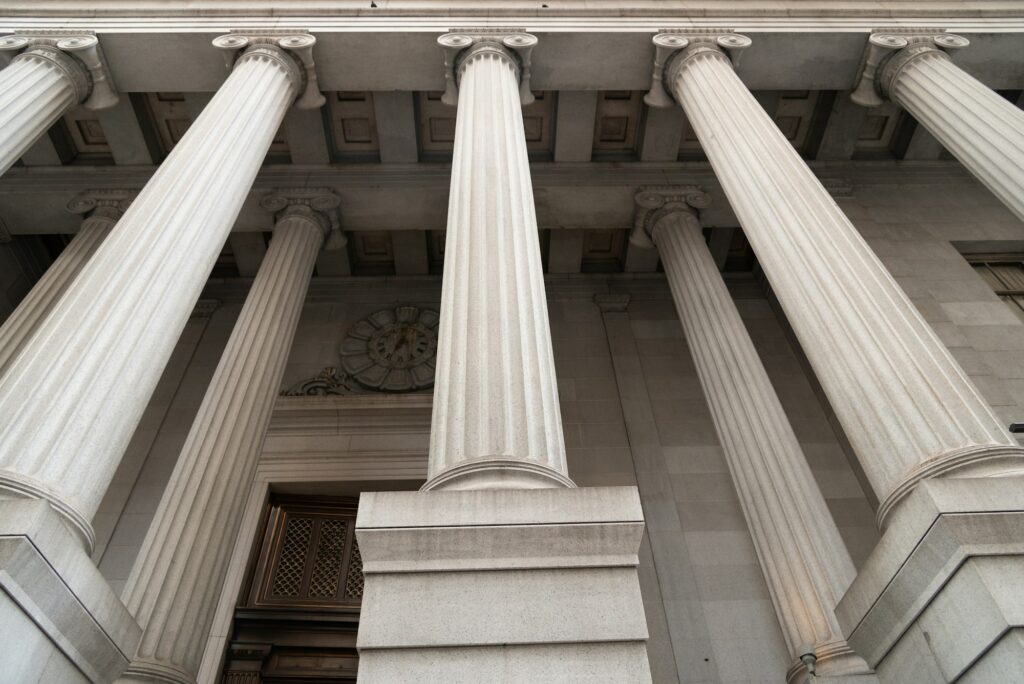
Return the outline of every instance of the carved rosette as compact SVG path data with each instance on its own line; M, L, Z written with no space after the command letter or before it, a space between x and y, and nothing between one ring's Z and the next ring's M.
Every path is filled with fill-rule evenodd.
M438 312L413 306L400 306L395 308L378 311L355 325L343 342L340 350L343 369L358 384L368 389L389 392L411 392L431 388L434 382L439 316Z

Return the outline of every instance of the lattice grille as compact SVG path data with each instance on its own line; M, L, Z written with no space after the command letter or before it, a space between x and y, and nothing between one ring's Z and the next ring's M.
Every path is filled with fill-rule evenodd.
M361 556L356 539L353 537L351 555L345 585L345 597L351 599L362 599L364 584Z
M306 556L313 525L312 519L306 518L289 517L287 524L279 561L272 589L272 595L278 597L296 597L300 595Z
M345 522L337 519L327 519L322 522L319 541L316 551L308 595L312 598L334 598L337 593L342 569L345 544L347 533L347 526Z

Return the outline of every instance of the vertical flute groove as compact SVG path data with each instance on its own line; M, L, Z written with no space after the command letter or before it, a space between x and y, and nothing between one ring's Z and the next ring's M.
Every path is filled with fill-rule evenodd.
M237 532L245 497L251 484L323 234L320 227L307 218L286 217L278 222L269 248L212 379L124 593L125 603L144 627L143 639L123 681L145 680L158 674L174 681L194 681L227 568L232 539Z
M508 485L511 470L525 476L532 484L516 478L517 486L571 486L567 474L536 223L519 94L517 67L509 56L485 51L466 58L461 79L447 232L435 396L427 487L473 488ZM476 477L487 468L490 474Z
M1001 457L1016 448L1015 442L834 201L735 74L727 57L719 52L704 52L683 58L670 81L772 286L880 501L902 496L923 473L967 467L975 460ZM894 500L879 510L882 517Z
M891 88L892 99L904 108L989 189L1020 219L1024 221L1024 112L955 65L943 51L931 50L913 59L897 73Z
M164 162L34 335L32 345L21 353L0 380L0 487L47 498L72 520L88 543L91 520L122 454L246 196L287 108L295 98L297 79L281 62L259 54L243 55L224 85Z
M0 71L0 174L5 172L74 104L75 92L74 86L59 68L45 59L30 53L22 53L14 58L10 65Z
M805 459L795 435L705 242L698 219L688 212L676 211L663 216L652 229L675 302L761 565L792 658L798 662L800 645L814 645L821 675L869 671L868 667L847 645L834 615L835 606L855 575L854 566Z
M115 224L115 219L100 214L85 219L78 232L15 310L4 322L0 330L0 378L4 375L7 368L60 297L67 289Z

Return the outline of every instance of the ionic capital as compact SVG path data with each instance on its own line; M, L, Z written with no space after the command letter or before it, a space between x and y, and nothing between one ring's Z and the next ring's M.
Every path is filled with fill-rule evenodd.
M323 106L326 100L320 91L312 52L317 40L313 35L306 33L282 32L250 30L221 36L213 40L214 47L223 51L226 65L230 71L241 60L251 55L256 56L260 55L275 59L288 70L296 84L296 89L300 94L294 104L298 109L316 109Z
M348 243L341 229L339 213L340 197L331 190L323 188L312 188L308 189L279 189L263 197L259 203L262 208L275 214L275 222L279 223L286 218L296 217L305 218L322 230L326 241L325 249L334 251L343 247Z
M99 110L112 107L118 103L119 95L114 85L97 37L92 32L73 30L64 31L56 30L38 31L25 30L0 38L0 54L6 53L11 60L23 55L27 58L46 60L62 71L74 89L76 102L91 110Z
M863 57L859 81L851 96L852 101L866 107L878 106L891 97L892 87L903 68L913 61L928 54L938 54L946 56L949 51L969 46L969 42L966 38L937 29L923 29L916 31L898 29L892 32L886 31L872 33Z
M106 217L114 221L119 220L137 194L136 190L116 189L96 189L82 192L66 204L66 209L73 214L79 214L85 217L100 216Z
M534 35L511 29L501 29L487 30L480 29L472 33L449 33L438 37L438 43L444 53L445 89L442 99L443 103L450 106L458 106L458 83L465 68L477 57L489 54L496 55L506 60L518 72L520 85L519 93L522 106L531 104L534 100L530 87L531 71L531 53L538 40Z
M657 232L659 221L666 216L676 213L684 213L695 218L699 218L699 210L710 206L712 197L696 186L657 186L642 188L635 196L636 210L634 228L630 237L630 243L641 248L653 248L657 241Z
M751 39L727 29L710 29L704 30L688 29L684 31L668 31L657 34L652 39L655 49L651 86L644 98L645 103L652 107L665 108L677 106L665 87L665 81L674 79L676 75L692 57L709 52L718 53L728 58L735 68L738 64L742 51L752 44Z

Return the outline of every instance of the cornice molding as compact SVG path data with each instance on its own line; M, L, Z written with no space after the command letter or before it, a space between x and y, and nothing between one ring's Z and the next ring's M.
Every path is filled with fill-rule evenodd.
M52 17L173 17L205 15L216 21L228 17L264 17L270 22L279 17L353 17L377 19L391 17L472 17L477 22L488 17L531 17L535 18L589 16L606 17L627 17L641 13L666 17L753 16L786 18L835 17L875 19L916 18L938 16L986 17L991 16L1024 16L1020 3L1012 0L993 0L965 3L960 0L891 0L870 5L849 0L805 0L799 3L779 3L777 8L766 7L760 0L718 0L684 1L670 4L657 0L551 0L542 8L535 2L515 1L504 3L499 7L485 0L390 0L380 8L369 7L365 0L340 0L328 3L318 0L116 0L94 0L84 8L79 0L11 0L5 7L6 15Z

